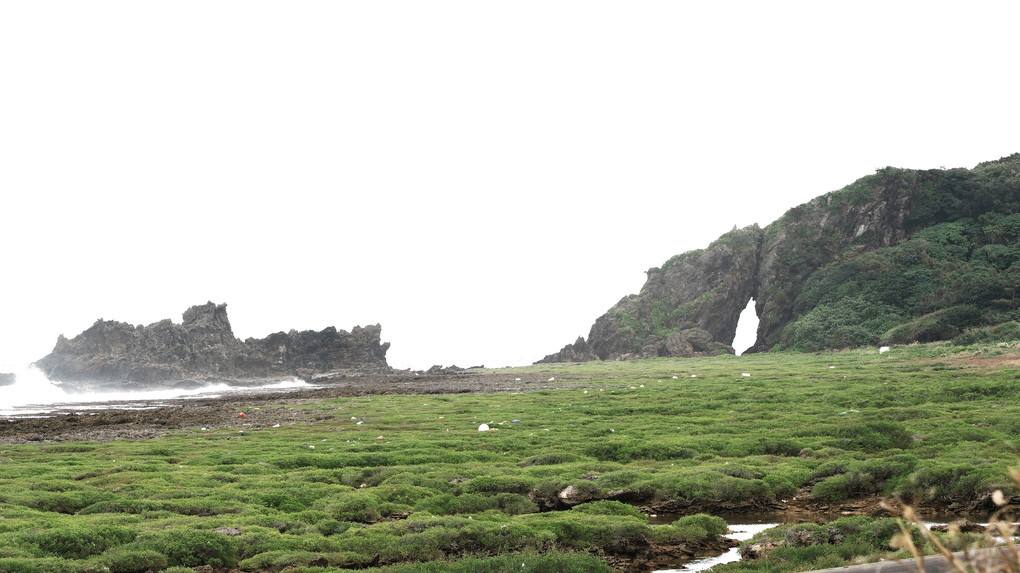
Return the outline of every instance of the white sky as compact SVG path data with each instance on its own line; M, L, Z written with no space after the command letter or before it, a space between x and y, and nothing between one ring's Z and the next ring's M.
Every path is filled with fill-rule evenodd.
M23 365L50 352L58 334L74 336L101 318L146 325L207 301L226 302L236 336L261 337L282 330L381 323L391 366L400 367L526 365L572 341L620 298L641 288L645 270L680 252L704 246L735 225L768 224L789 208L889 165L908 168L967 167L1020 151L1018 2L613 2L585 1L155 2L72 1L0 2L0 282L0 365Z

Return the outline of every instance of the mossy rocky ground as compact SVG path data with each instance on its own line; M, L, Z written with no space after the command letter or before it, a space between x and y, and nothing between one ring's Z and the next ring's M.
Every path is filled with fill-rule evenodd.
M868 513L871 501L888 496L962 511L979 507L994 488L1016 495L1007 478L1020 432L1019 344L969 346L927 345L821 354L767 354L750 356L548 365L452 377L336 381L336 386L311 392L197 401L164 409L0 422L0 570L143 571L200 565L259 572L294 567L312 571L434 563L452 571L473 559L495 560L556 550L566 560L562 570L593 570L591 559L623 569L645 567L659 554L688 551L715 543L716 522L706 518L672 526L650 526L640 510L695 512L727 509L818 508ZM96 541L91 531L110 532Z

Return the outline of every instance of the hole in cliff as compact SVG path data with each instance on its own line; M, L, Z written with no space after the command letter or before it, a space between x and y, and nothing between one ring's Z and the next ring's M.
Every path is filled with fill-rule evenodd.
M739 316L734 339L732 345L738 356L755 344L759 319L756 314L755 309L755 300L751 299L748 304Z

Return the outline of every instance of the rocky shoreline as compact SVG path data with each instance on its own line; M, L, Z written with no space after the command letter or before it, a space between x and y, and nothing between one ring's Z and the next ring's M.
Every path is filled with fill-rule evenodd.
M160 437L170 432L222 428L270 427L279 423L299 423L308 414L301 410L289 409L284 406L341 397L394 394L446 394L507 392L549 389L553 387L544 374L495 374L472 370L442 369L443 374L416 373L405 371L386 375L362 376L344 374L324 375L311 380L320 388L285 391L240 393L210 398L184 398L161 400L158 406L145 409L130 409L112 402L99 410L83 408L79 405L67 406L42 417L10 417L0 420L0 443L55 443L73 441L107 441L119 439L148 439ZM582 385L582 380L573 381L561 378L554 387L561 388ZM237 416L242 410L248 413L243 419Z

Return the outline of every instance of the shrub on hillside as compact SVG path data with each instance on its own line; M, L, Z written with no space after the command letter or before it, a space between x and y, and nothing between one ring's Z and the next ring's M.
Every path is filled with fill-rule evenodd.
M972 305L959 305L930 313L888 330L881 338L881 344L909 344L915 342L929 342L952 339L959 334L967 327L972 326L980 322L982 317L978 308Z

